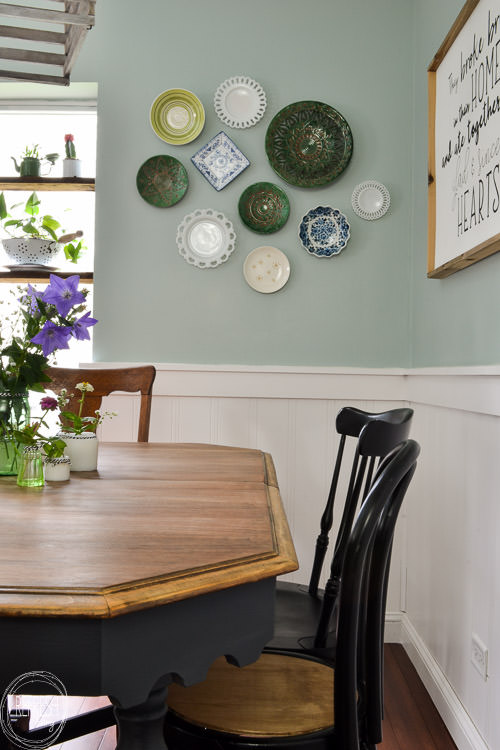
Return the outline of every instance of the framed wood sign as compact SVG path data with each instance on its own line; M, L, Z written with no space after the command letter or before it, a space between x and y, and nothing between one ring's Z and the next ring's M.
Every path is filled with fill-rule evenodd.
M500 0L468 0L464 6L428 69L429 121L428 259L428 278L444 278L500 250Z

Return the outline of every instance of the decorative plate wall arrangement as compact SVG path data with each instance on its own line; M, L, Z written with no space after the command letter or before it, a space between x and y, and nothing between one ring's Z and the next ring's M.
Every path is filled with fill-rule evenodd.
M238 206L240 217L244 224L255 232L264 233L272 233L282 228L288 219L290 208L288 197L282 189L270 182L260 182L251 185L244 191L240 197Z
M355 213L362 218L366 220L375 220L381 218L388 211L390 204L390 193L382 183L371 180L358 184L352 194L352 206Z
M203 105L196 95L185 89L169 89L160 94L153 102L150 113L150 122L155 133L165 142L175 145L182 145L193 141L202 132L205 121L205 113Z
M148 159L139 169L136 179L137 188L142 198L149 203L157 207L169 207L179 202L186 193L188 186L188 176L186 170L180 161L168 155L158 155Z
M266 133L265 148L270 164L280 177L290 184L301 187L317 187L331 182L345 170L351 158L353 145L352 135L349 125L340 113L327 104L315 101L301 101L289 105L278 112L271 122Z
M215 136L191 158L192 162L215 189L219 191L225 187L245 169L249 166L250 162L227 135L222 131Z
M231 221L227 219L223 213L212 209L199 209L186 216L178 227L176 240L179 252L187 262L199 268L213 268L228 260L235 247L236 235Z
M299 238L304 248L311 254L318 257L329 257L339 254L345 247L350 237L350 228L346 216L337 209L319 206L309 211L303 218L299 226Z
M263 293L272 293L279 290L285 285L289 278L290 272L290 265L287 256L280 250L271 246L262 246L255 249L249 253L245 260L243 268L244 278L251 287L257 291Z
M221 120L227 125L234 128L247 128L256 124L264 114L267 103L265 92L257 82L246 76L236 76L226 80L217 88L214 98L214 105L216 113Z

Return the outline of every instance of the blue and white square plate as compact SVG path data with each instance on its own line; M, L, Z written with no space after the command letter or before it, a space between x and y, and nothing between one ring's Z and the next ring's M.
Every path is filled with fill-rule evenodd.
M249 166L250 162L227 135L222 131L215 136L190 159L201 173L218 192L222 189Z
M317 257L329 257L339 254L345 247L350 237L350 227L345 215L338 210L331 207L318 206L307 213L303 218L299 226L299 238L303 247L311 254Z

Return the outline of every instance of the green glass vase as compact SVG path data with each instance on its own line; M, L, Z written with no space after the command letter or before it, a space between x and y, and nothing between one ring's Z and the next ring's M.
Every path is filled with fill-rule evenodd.
M17 475L18 472L20 452L21 452L20 445L12 439L12 430L17 429L19 430L29 423L30 417L30 411L28 397L28 393L22 393L14 394L2 392L0 395L0 475Z

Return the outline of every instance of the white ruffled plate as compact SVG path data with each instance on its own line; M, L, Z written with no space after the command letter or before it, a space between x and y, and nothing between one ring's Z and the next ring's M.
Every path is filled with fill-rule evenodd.
M227 125L236 128L247 128L256 124L263 117L267 104L266 95L260 84L246 76L237 76L225 80L217 89L214 96L214 105L217 116Z
M254 290L263 293L271 293L279 290L287 283L290 273L290 265L287 256L280 250L271 246L262 246L255 249L249 253L245 260L243 268L243 274L246 281Z
M355 213L362 218L366 220L375 220L381 218L388 211L390 204L390 195L388 190L383 184L373 180L369 180L357 185L352 194L352 206Z
M232 223L221 212L210 209L198 209L193 213L186 216L178 227L176 239L179 252L187 262L199 268L213 268L228 260L235 247L236 235Z

